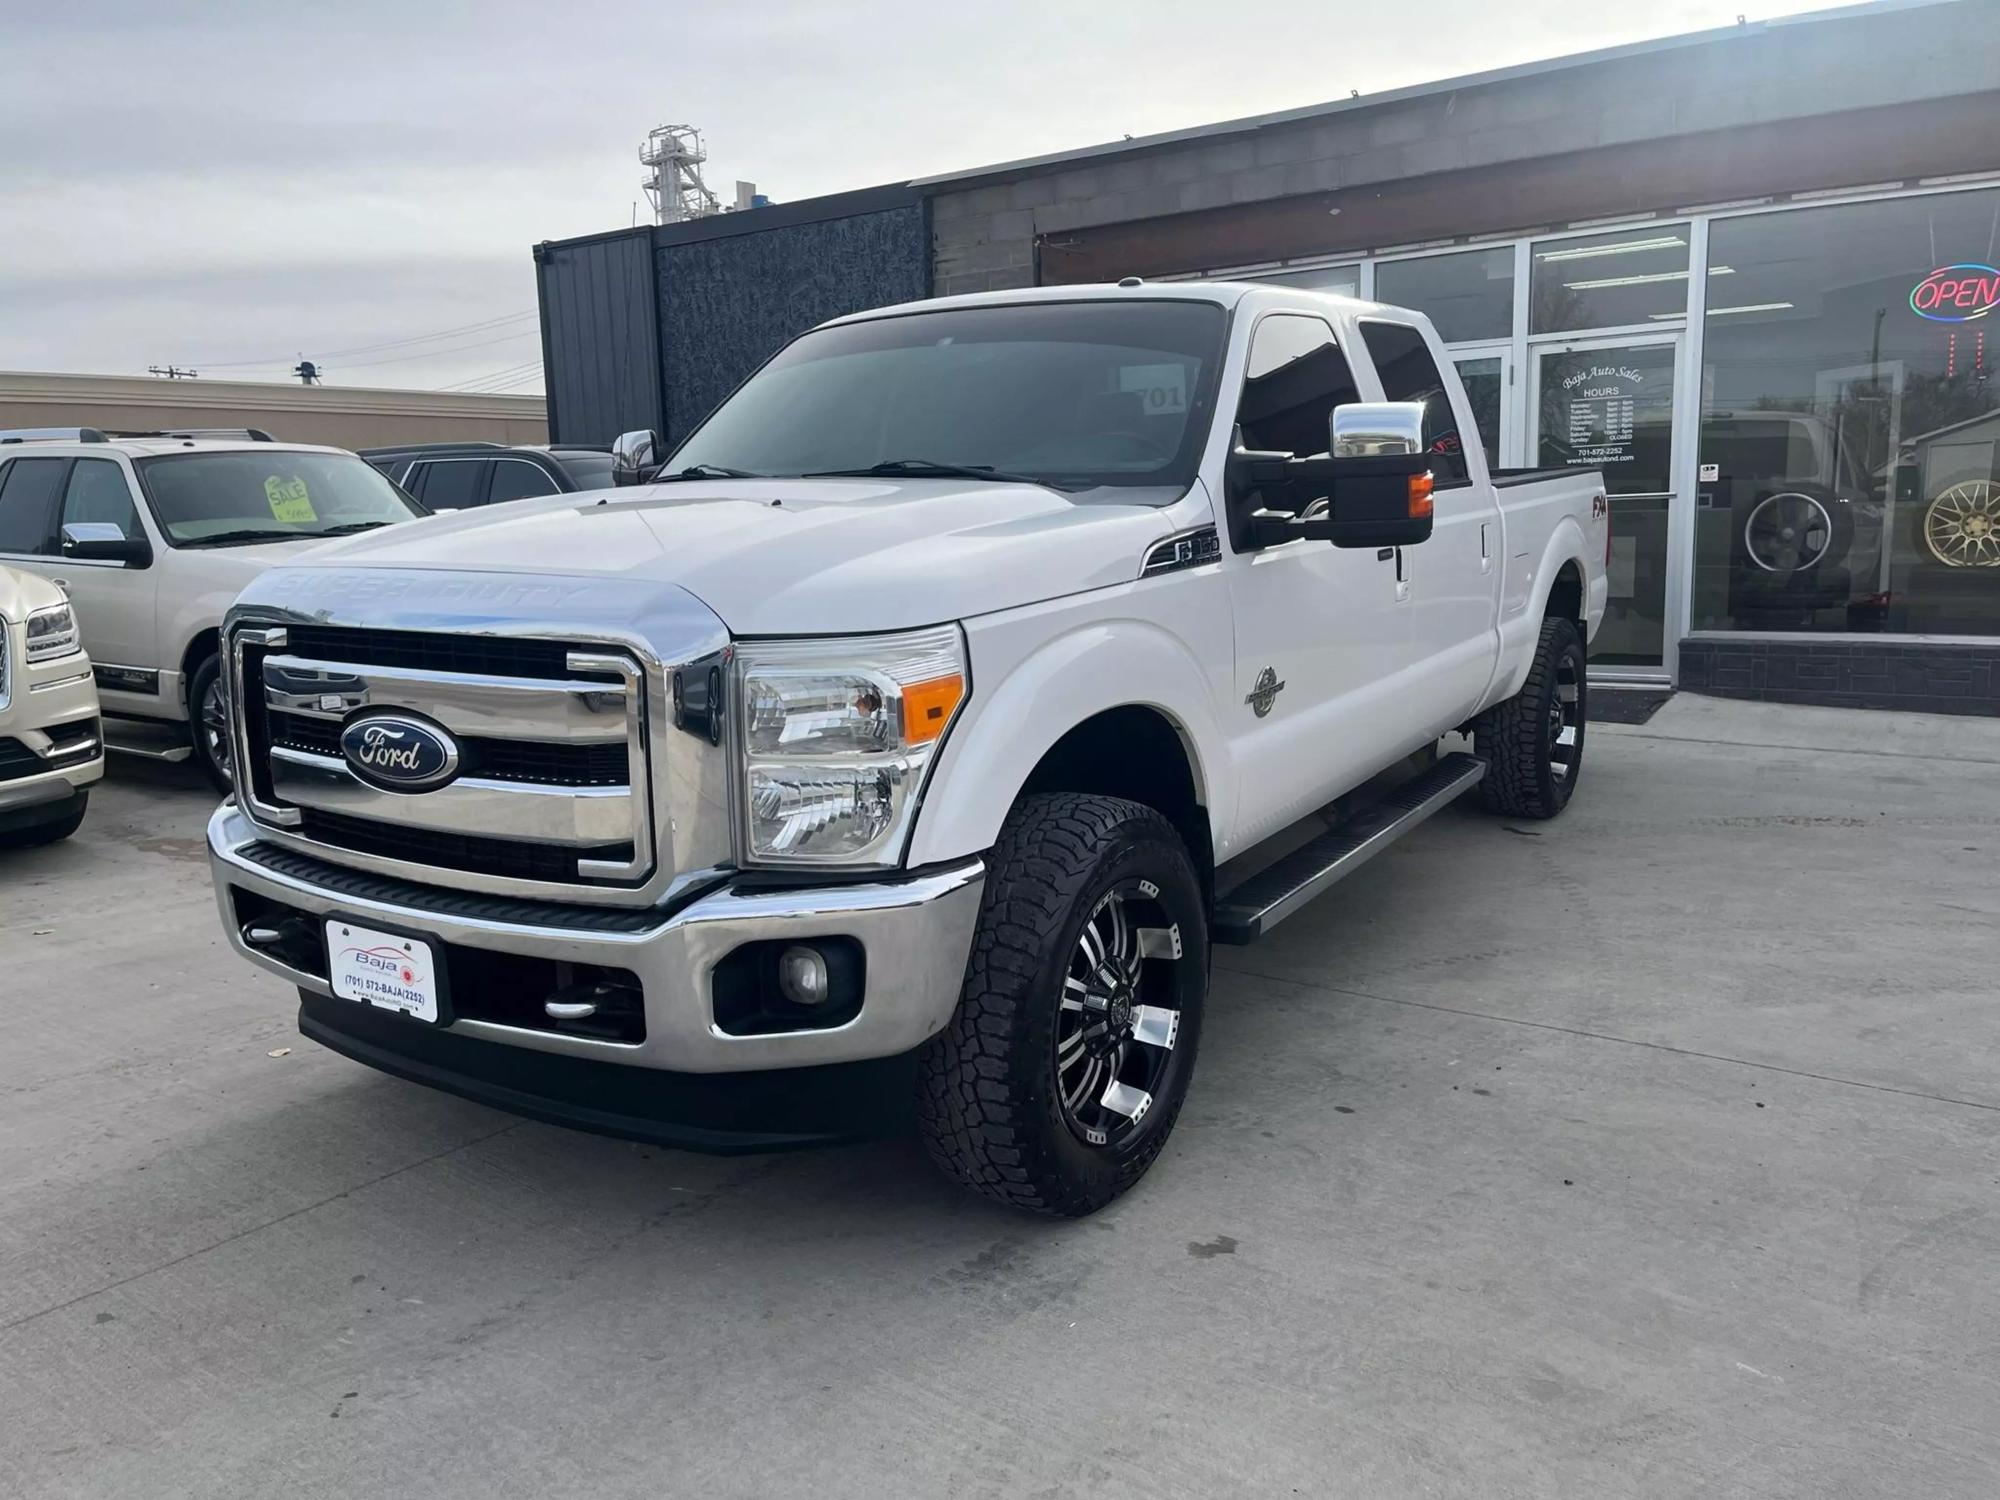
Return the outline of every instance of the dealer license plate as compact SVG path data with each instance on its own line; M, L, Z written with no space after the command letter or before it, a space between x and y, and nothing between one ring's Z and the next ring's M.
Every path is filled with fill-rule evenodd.
M336 996L403 1013L432 1024L440 1020L439 981L431 946L421 940L371 929L339 920L328 920L325 931L331 985Z

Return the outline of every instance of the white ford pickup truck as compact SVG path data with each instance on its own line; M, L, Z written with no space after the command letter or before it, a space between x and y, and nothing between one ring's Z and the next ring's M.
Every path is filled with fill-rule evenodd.
M883 1129L911 1115L943 1168L1001 1202L1060 1215L1088 1214L1134 1183L1162 1149L1187 1091L1202 1023L1211 942L1248 942L1463 791L1514 817L1553 817L1577 785L1585 726L1585 644L1604 611L1608 514L1592 470L1489 473L1452 366L1420 314L1265 285L1132 283L943 299L839 319L795 339L721 405L645 484L421 521L330 545L262 574L224 623L238 786L208 829L221 918L233 946L298 989L304 1035L377 1068L546 1120L711 1150L771 1148Z

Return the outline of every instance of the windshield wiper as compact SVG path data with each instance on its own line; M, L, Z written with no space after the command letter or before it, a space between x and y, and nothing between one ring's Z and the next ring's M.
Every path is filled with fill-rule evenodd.
M265 541L287 541L316 538L322 533L304 533L294 530L261 529L247 528L215 533L178 542L179 547L187 548L218 547Z
M943 463L917 458L907 458L883 461L867 467L808 472L798 477L951 477L981 479L1004 483L1022 483L1064 488L1062 484L1046 478L1002 471L991 466Z
M339 537L377 529L394 523L386 520L371 520L365 521L346 523L307 535L323 537Z
M697 463L671 473L661 473L652 478L648 483L664 483L686 480L714 478L763 478L768 476L725 466L707 463Z

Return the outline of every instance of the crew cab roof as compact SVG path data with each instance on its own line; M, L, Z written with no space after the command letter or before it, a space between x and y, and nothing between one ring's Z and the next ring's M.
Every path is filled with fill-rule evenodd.
M1274 283L1218 280L1150 282L1134 279L1128 282L1072 284L971 293L908 302L863 311L828 320L820 326L827 327L917 313L957 309L1090 301L1095 303L1122 298L1205 302L1231 310L1249 298L1259 302L1321 302L1357 313L1391 313L1400 318L1411 316L1407 310L1332 293Z

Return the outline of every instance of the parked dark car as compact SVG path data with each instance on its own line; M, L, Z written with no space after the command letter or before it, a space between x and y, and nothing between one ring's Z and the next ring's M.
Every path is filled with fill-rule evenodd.
M510 447L490 442L420 444L364 450L359 454L431 510L459 510L550 494L612 487L612 455L607 447L564 445Z

